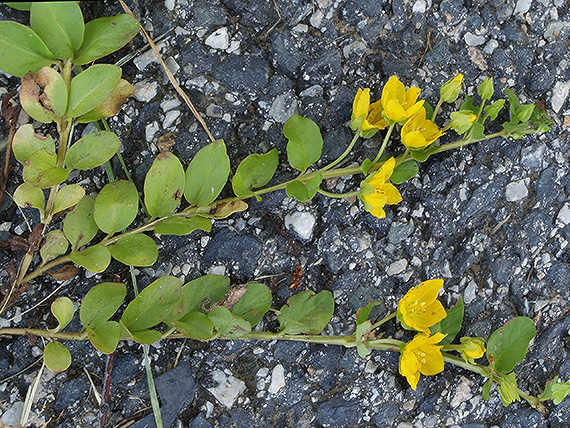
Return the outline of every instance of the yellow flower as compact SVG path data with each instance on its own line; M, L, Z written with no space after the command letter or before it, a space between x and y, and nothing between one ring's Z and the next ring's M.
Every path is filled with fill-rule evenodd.
M441 350L443 346L437 345L446 335L441 333L437 333L431 337L427 334L419 333L411 341L402 347L399 365L399 373L406 377L409 384L415 391L421 374L426 375L434 375L443 371L444 367L444 362Z
M403 298L399 302L397 310L397 317L404 327L408 329L412 329L429 334L430 330L429 328L436 324L447 316L447 314L441 303L437 299L439 291L443 285L443 279L438 279L434 280L428 280L423 282L409 290Z
M351 120L351 127L354 131L359 130L364 138L369 138L379 130L386 128L388 126L382 115L382 108L379 100L378 102L370 103L370 88L363 89L359 88L355 97L353 104L353 110Z
M406 147L413 150L423 149L431 144L444 134L444 132L438 129L437 125L430 120L426 119L426 112L422 105L419 111L407 120L401 130L401 140Z
M458 74L452 79L448 81L441 87L440 94L442 101L449 103L452 103L456 101L458 97L461 90L461 84L464 76L462 74Z
M485 340L480 337L461 337L460 340L461 344L458 350L463 358L466 362L473 363L475 359L483 357L486 351L485 344Z
M423 106L424 100L416 102L421 90L416 87L411 87L406 91L405 86L396 76L392 76L384 86L381 98L381 104L384 115L389 124L398 122L402 123L418 111Z
M395 159L392 157L385 162L377 173L369 177L361 183L362 188L360 192L359 196L364 205L366 210L376 217L384 218L386 214L383 208L385 204L394 205L402 201L402 197L396 187L390 183L388 181L393 172L395 165Z

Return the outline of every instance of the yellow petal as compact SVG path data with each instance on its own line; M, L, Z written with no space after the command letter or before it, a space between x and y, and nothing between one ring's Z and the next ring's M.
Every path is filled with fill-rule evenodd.
M359 88L355 97L353 104L353 118L357 118L363 115L367 115L369 110L370 102L370 90L371 89L367 88L363 90Z
M413 313L409 315L414 325L413 327L417 330L429 333L429 327L431 327L447 317L447 314L441 303L437 300L436 300L430 304L423 306L421 304L415 307Z
M408 108L414 105L421 91L421 89L416 87L410 87L406 92L406 97L405 106ZM423 104L423 99L422 101L422 106Z
M382 207L374 207L372 211L369 212L374 216L378 218L385 218L386 216L386 214Z
M402 196L401 195L396 187L390 183L385 183L384 188L384 193L386 196L386 203L390 205L394 205L397 204L403 200Z
M407 133L402 133L402 141L405 146L409 148L416 149L421 149L427 147L429 144L422 133L418 131L412 131Z
M383 89L381 98L381 102L384 108L386 108L386 105L389 100L395 100L403 102L405 98L405 88L402 82L401 83L397 76L391 76L387 83L385 85Z
M408 118L422 111L423 109L424 113L424 120L425 118L425 108L423 108L423 103L424 105L425 100L421 100L416 103L412 105L406 111L406 117Z
M399 102L395 99L389 99L386 104L383 105L385 114L388 119L394 122L399 122L405 120L406 116L406 111Z
M440 350L441 350L442 346L430 345L426 345L421 349L425 354L421 365L419 369L420 373L426 375L434 375L440 373L444 370L444 362L443 357Z

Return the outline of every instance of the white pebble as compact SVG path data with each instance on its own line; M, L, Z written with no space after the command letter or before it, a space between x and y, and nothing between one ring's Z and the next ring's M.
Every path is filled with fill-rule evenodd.
M12 407L4 412L0 419L4 425L9 426L13 426L15 427L20 425L20 420L24 407L24 403L20 401L16 401L18 402L13 403Z
M528 12L531 6L532 2L532 0L518 0L513 15L515 15L519 13L524 13Z
M307 212L294 212L296 213L285 215L285 225L288 230L292 230L302 239L307 240L311 238L316 222L315 217L311 213Z
M528 196L528 190L523 180L520 180L509 183L506 187L506 197L507 201L518 201Z
M272 372L270 385L267 391L271 394L276 394L278 391L285 386L285 381L284 370L283 365L279 364L274 367Z
M208 392L209 390L219 402L229 409L231 408L238 397L245 389L245 383L238 379L219 370L217 370L212 373L213 380L218 383L218 386L214 388L208 388Z
M465 303L466 304L470 304L476 298L477 286L476 284L472 279L465 289L463 299Z
M566 101L567 98L570 91L570 81L562 82L558 81L555 85L552 91L552 96L551 101L552 109L557 113L560 111Z
M158 131L159 130L159 126L157 122L155 121L150 124L146 125L145 130L145 138L148 143L152 142L155 135Z
M135 91L134 95L135 99L141 102L148 102L152 100L157 94L158 82L154 81L152 82L144 81L135 84Z
M226 27L221 27L208 36L206 40L205 39L205 44L215 49L224 50L230 47L229 35L228 31Z
M388 267L387 272L388 276L391 276L399 274L403 272L407 267L408 263L406 259L401 259L399 260L394 262Z
M163 122L163 128L166 129L170 127L181 114L180 111L176 110L171 110L166 113L165 118Z
M570 206L568 202L564 204L564 205L560 210L556 219L557 224L559 227L563 227L569 224L570 222Z
M484 44L486 40L486 38L482 36L478 36L470 32L467 32L464 36L465 43L469 46L478 46Z

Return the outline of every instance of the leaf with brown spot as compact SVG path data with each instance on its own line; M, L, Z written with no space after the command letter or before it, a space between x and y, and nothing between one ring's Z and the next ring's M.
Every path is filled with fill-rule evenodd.
M103 118L107 118L115 115L120 111L122 106L129 97L133 95L135 91L135 87L122 78L115 86L113 90L102 103L92 110L81 116L77 120L78 123L86 123L99 120Z
M80 269L76 266L72 264L67 264L58 269L47 272L54 280L59 281L64 281L69 280L75 277Z
M20 102L25 111L33 118L44 123L50 123L56 120L64 114L67 107L68 91L62 77L59 73L50 67L44 67L36 74L32 72L25 75L22 81L20 93Z

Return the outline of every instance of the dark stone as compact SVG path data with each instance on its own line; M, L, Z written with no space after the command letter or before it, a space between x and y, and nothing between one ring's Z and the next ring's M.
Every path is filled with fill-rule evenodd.
M339 397L334 397L320 404L317 409L317 423L330 428L345 428L357 426L362 412L357 403L353 402L347 401Z
M156 120L158 115L159 107L159 101L153 101L144 104L140 111L136 121L131 131L131 138L145 140L145 126L150 123Z
M509 414L501 423L501 427L508 428L528 428L540 426L544 426L545 422L544 416L538 411L529 406L521 407L522 407L516 411L518 412Z
M261 255L262 246L256 239L248 235L240 236L227 229L223 229L215 235L209 243L204 254L202 262L205 269L215 263L224 262L233 262L237 265L239 270L235 273L248 279L251 278Z
M464 20L466 15L466 10L463 4L463 0L443 0L440 5L439 9L441 14L445 14L448 19L450 19L449 24L451 25L455 25Z
M458 277L462 275L472 266L476 259L472 251L466 249L456 254L452 261L453 267L453 272L456 277Z
M89 381L85 375L80 376L66 381L57 391L57 398L54 406L57 411L65 410L67 411L83 400L87 400L88 396L85 392L90 389L90 385Z
M338 128L340 124L345 123L350 120L353 102L355 94L355 90L344 86L341 86L336 93L333 99L329 101L330 108L324 120L325 130Z
M201 415L199 415L191 421L189 425L189 428L212 428L212 425Z
M193 377L188 364L184 362L155 379L155 386L161 402L161 413L164 427L168 428L172 427L178 413L185 405L193 400L196 389L196 383ZM132 426L132 428L152 428L156 427L153 414L151 413L141 420Z
M297 361L302 354L302 351L307 348L307 345L301 342L293 342L279 341L275 346L274 351L274 355L276 360L288 363L293 363Z
M360 287L350 294L349 303L354 310L357 310L366 306L371 302L378 301L383 301L384 297L382 292L376 288L364 286L360 286Z
M564 296L568 296L570 293L570 268L566 263L553 262L546 274L546 277L544 278L545 282L557 291L560 295Z
M249 56L242 57L236 56L228 56L220 61L219 65L211 71L212 75L222 84L233 91L237 91L249 94L253 94L258 93L268 86L269 78L269 65L266 60Z
M515 44L528 44L528 37L523 30L520 23L513 20L508 20L505 24L502 29L502 31L506 39Z
M203 73L209 73L212 69L216 67L219 61L219 58L215 56L209 55L207 49L197 40L193 40L189 42L182 44L182 47L180 51L180 59L181 68L180 72L184 72L185 75L190 78L194 78ZM189 94L188 94L195 103L197 101ZM187 68L188 71L184 70Z
M138 373L145 370L140 364L140 358L132 354L116 353L114 354L113 363L113 369L111 373L111 383L114 384L127 382L136 377Z
M379 406L375 408L375 413L377 414L374 418L374 422L380 427L394 426L396 420L400 414L400 410L398 405L394 402L382 402Z
M268 29L280 20L280 18L274 6L273 2L261 2L246 0L225 0L224 4L228 9L230 16L234 16L238 17L241 24L247 27L251 27L250 31L254 29L258 32L260 32L266 28Z
M330 88L339 83L342 76L342 58L339 52L334 50L330 50L319 53L321 54L316 59L308 60L301 68L305 81L310 85L318 84L326 88Z
M272 62L276 69L278 71L290 77L298 77L299 70L304 61L303 55L297 47L293 39L288 35L290 34L276 32L272 34L271 47Z
M232 427L237 428L252 428L256 426L253 422L251 415L247 412L241 409L231 409L230 414L232 421Z
M393 244L396 245L400 244L401 242L413 233L414 229L413 225L407 222L401 223L402 222L392 223L392 224L388 233L388 241Z
M503 192L503 188L498 182L489 182L477 188L473 193L471 197L462 211L462 219L466 221L491 209L494 204L502 197Z
M305 363L316 368L327 370L334 373L338 370L340 360L344 352L342 348L337 346L315 345L311 350L311 351L305 359Z
M540 97L550 89L551 89L555 81L555 77L544 64L540 63L530 68L530 69L524 76L528 91L532 96L536 97Z
M402 0L392 0L392 27L394 31L400 32L406 28L409 22L409 20L406 8Z
M188 7L190 18L188 23L190 27L196 28L199 27L211 27L223 25L227 22L227 15L219 0L197 0L190 3Z

